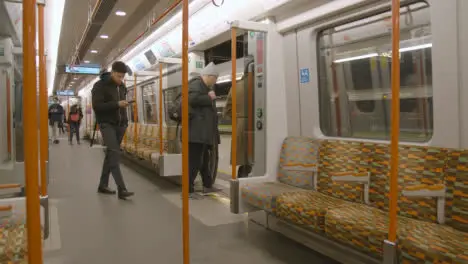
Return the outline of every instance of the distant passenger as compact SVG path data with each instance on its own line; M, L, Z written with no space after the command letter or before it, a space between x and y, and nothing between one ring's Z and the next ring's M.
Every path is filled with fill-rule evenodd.
M76 135L77 144L80 145L80 138L79 131L81 122L83 118L83 114L82 110L80 106L75 104L70 109L70 111L68 117L68 122L70 131L69 136L69 144L73 146L73 134L77 134Z
M63 117L64 116L62 121L59 124L59 134L61 135L65 134L65 130L64 126L66 125L64 125L66 122L66 118L64 113Z
M59 141L57 138L57 129L62 121L64 117L64 111L63 107L59 104L59 100L57 97L53 97L53 104L49 106L48 112L49 124L52 131L52 135L53 143L58 145Z
M98 125L100 129L104 143L107 148L102 170L100 181L98 188L98 192L104 194L115 194L115 191L108 187L110 172L112 174L118 189L118 198L123 200L135 194L127 190L120 167L120 145L128 125L127 112L126 108L129 106L129 102L126 100L127 90L123 82L125 74L129 71L125 63L118 61L113 63L111 73L106 72L101 75L100 80L95 83L92 92L92 103Z
M216 105L216 95L213 89L219 75L213 63L209 63L202 71L201 76L194 77L189 83L189 101L190 109L189 132L189 191L191 199L197 199L199 196L194 195L194 183L198 173L201 173L205 193L217 191L213 186L209 164L209 151L216 144L220 144L220 137L218 129L218 121Z

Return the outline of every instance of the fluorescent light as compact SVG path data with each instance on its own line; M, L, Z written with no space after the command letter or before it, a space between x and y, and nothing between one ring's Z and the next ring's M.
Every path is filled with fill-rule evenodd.
M89 60L85 60L84 63L89 64L91 62Z
M376 53L372 53L364 55L346 58L341 59L333 61L336 63L346 62L349 61L362 59L374 57L381 56L384 54L385 54L386 57L391 57L391 51L388 52L380 54ZM399 51L400 53L410 51L423 49L432 47L432 43L427 43L429 44L425 44L408 47L404 48L400 48Z
M107 39L110 37L107 35L100 35L100 38L103 39Z
M405 48L402 48L398 50L401 52L403 52L416 50L428 48L432 47L432 43L427 43L429 44L425 44L413 46Z
M118 10L120 11L116 11L115 14L118 16L125 16L126 14L126 12L122 11Z
M79 77L74 77L74 80L77 80L78 78Z
M92 50L89 52L94 53L98 53L98 51L96 50Z
M352 57L340 59L338 60L333 61L336 63L338 63L345 62L355 60L363 59L367 58L376 57L378 56L378 53L369 53L371 54L367 54L359 56Z

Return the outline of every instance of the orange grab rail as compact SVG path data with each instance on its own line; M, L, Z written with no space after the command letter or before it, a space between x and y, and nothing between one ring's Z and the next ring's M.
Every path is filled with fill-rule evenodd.
M388 239L391 243L396 241L397 225L397 210L398 188L398 153L400 122L400 62L399 53L400 31L400 0L392 0L392 67L391 71L392 97L391 142L391 154L390 167L391 165L390 178L389 215L390 219L389 228Z
M182 152L182 191L183 201L182 205L183 245L183 264L190 264L190 232L189 203L188 199L189 183L189 146L188 142L189 136L188 120L189 114L188 108L189 104L188 97L188 74L189 76L188 67L188 36L189 0L183 0L182 3L182 145L183 143Z
M31 111L31 109L37 110L37 95L36 54L36 0L23 0L23 10L22 8L23 18L23 70L24 82L23 100L24 126L24 144L25 148L24 155L26 187L26 212L28 217L26 218L27 230L28 264L43 264L42 244L40 218L40 209L38 167L39 163L38 146L38 130L37 115L36 111Z

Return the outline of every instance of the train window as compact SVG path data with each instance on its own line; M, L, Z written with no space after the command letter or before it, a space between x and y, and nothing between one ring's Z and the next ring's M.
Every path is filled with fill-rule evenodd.
M134 108L134 104L130 106L127 111L128 119L131 122L135 122ZM133 100L134 96L134 90L133 88L129 88L128 90L127 88L127 100ZM138 119L138 116L137 117Z
M372 139L390 139L391 96L391 12L389 11L344 24L322 30L318 35L320 125L323 133L327 136L334 137L346 137ZM424 2L417 2L401 7L400 76L401 97L400 118L400 137L402 141L424 142L432 138L433 128L432 95L432 59L431 52L432 44L429 5Z
M168 88L163 91L164 104L165 108L165 115L166 125L169 126L173 126L177 125L177 123L169 118L169 114L168 111L172 105L176 98L181 92L181 86L175 86L177 87L172 87Z
M143 105L143 115L144 119L143 121L147 124L158 124L157 113L156 95L154 91L154 83L141 87L142 91L141 93Z

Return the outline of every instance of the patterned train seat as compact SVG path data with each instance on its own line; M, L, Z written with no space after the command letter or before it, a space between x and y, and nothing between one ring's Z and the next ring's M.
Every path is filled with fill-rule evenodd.
M241 194L244 201L253 206L272 213L276 213L276 207L277 197L283 193L288 192L301 192L307 189L314 189L314 178L316 162L318 141L303 137L289 137L284 140L281 151L278 178L278 182L264 182L247 184L241 188Z
M316 232L323 233L325 230L325 215L330 208L338 208L347 204L344 200L334 198L315 191L304 191L302 192L290 192L281 194L277 199L277 216L282 219L286 220L299 226L301 226Z
M434 224L424 224L414 225L407 229L407 233L402 236L400 241L401 255L401 263L468 263L468 151L464 150L453 150L448 152L448 155L445 173L446 197L445 216L446 225Z
M338 198L349 201L360 203L364 201L365 190L364 189L365 185L361 182L357 181L348 181L344 182L338 181L332 176L345 175L355 176L360 175L370 175L370 170L371 160L372 144L365 144L360 142L327 140L320 147L320 157L318 171L318 183L317 190L332 197Z
M27 257L27 240L26 225L24 221L8 219L0 219L0 263L26 263Z
M241 190L241 195L244 201L245 201L251 205L271 213L276 214L277 212L277 198L282 194L288 192L303 192L307 191L290 185L284 184L277 182L263 182L261 183L257 183L245 185Z
M363 182L354 181L355 176L359 174L368 175L370 171L369 164L369 149L367 145L358 142L344 141L332 141L326 140L320 146L319 152L320 161L319 159L317 191L310 191L303 193L286 193L281 195L278 199L278 205L277 215L282 219L307 228L320 233L325 232L325 216L328 210L352 205L349 201L364 202L366 196Z
M399 146L399 156L398 191L399 195L398 204L398 209L399 215L424 221L437 223L437 199L432 197L406 197L402 194L403 188L410 186L429 185L431 186L444 184L444 173L447 157L447 150L442 148L432 147L408 146ZM390 172L388 172L388 179L390 176ZM390 199L386 199L387 203Z
M433 147L399 146L399 192L398 207L399 215L398 219L399 223L398 237L403 240L407 237L413 236L414 226L420 226L427 229L438 228L437 220L442 212L438 212L437 197L413 196L404 195L403 190L418 190L410 187L427 186L443 186L446 155L446 150ZM326 234L331 238L377 257L382 257L383 244L388 235L388 188L389 170L385 171L385 166L381 166L380 169L372 169L373 173L380 172L386 175L387 180L382 180L382 176L373 176L382 183L371 185L371 192L381 194L384 181L386 186L385 194L387 198L383 202L379 199L380 195L374 196L377 200L371 202L372 207L358 204L345 208L330 210L325 218ZM378 161L386 156L376 152L373 159ZM373 190L374 186L378 189Z
M468 233L457 230L449 226L412 220L404 227L405 232L400 235L399 247L401 251L400 263L405 264L447 263L468 263Z

